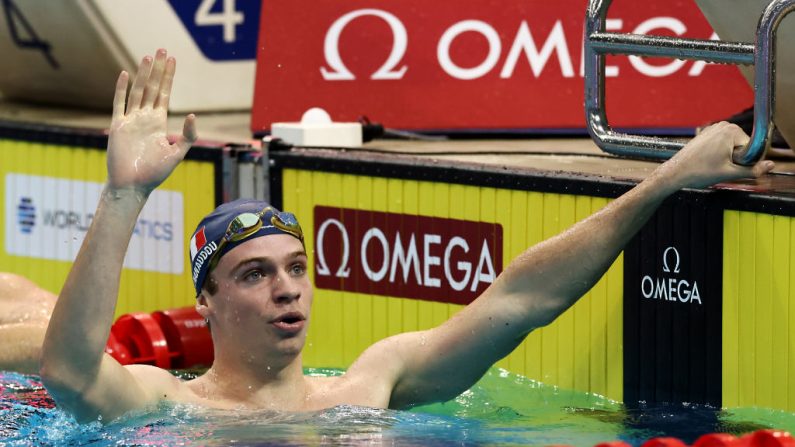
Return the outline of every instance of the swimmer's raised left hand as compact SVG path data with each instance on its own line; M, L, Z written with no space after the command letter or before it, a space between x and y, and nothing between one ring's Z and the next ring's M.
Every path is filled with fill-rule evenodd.
M134 189L147 195L165 180L183 158L196 138L195 116L191 113L185 120L182 134L173 145L167 140L167 115L170 94L176 67L176 59L168 56L166 50L159 49L154 59L150 56L144 57L140 64L130 92L127 98L128 73L122 71L117 81L114 99L112 121L110 129L107 164L108 172L108 186L112 189Z
M682 188L702 188L718 183L742 178L759 177L768 173L775 167L774 162L767 160L760 161L753 166L741 166L732 162L732 153L735 147L747 145L750 137L737 126L726 122L719 122L705 129L673 157L659 168L658 173L662 175L669 175L673 182L670 186L675 190Z

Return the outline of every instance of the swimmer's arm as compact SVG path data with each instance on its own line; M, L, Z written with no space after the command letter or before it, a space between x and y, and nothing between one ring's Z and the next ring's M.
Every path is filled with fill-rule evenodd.
M739 128L724 123L707 129L671 160L662 165L640 184L590 217L578 223L560 235L536 245L517 257L481 296L441 326L425 331L398 335L380 342L365 352L350 370L381 374L393 388L389 406L400 408L452 398L470 387L497 361L515 349L530 331L550 323L572 305L596 283L627 243L649 218L664 199L681 188L706 186L731 179L763 175L773 167L772 162L761 162L752 169L731 164L732 147L746 143L748 138Z
M166 123L168 100L176 62L161 49L154 60L147 56L141 64L126 105L127 74L122 72L117 82L108 147L108 180L87 234L54 308L42 350L41 374L43 382L59 406L74 414L80 421L93 420L101 416L106 422L127 411L148 405L159 399L149 383L142 381L104 352L115 310L123 261L137 218L149 195L173 170L186 153L195 137L193 117L186 119L183 135L176 143L170 144L166 138Z
M124 191L106 187L84 241L57 301L47 331L42 350L41 374L43 382L60 407L74 414L78 421L91 421L102 415L103 420L108 421L130 410L151 404L143 385L120 364L104 352L115 310L123 261L136 219L147 198L132 190Z

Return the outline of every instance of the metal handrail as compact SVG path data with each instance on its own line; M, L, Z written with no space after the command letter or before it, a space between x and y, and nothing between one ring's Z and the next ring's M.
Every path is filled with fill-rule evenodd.
M586 17L586 29L584 46L586 115L589 134L603 151L620 156L663 159L671 157L686 144L677 140L619 133L610 128L605 111L605 54L614 54L665 57L754 66L754 125L750 140L746 146L734 148L733 162L743 165L752 165L760 159L769 147L773 128L775 98L776 32L782 19L795 9L795 0L774 0L767 6L758 23L755 44L632 34L606 33L605 28L607 13L612 0L590 0Z

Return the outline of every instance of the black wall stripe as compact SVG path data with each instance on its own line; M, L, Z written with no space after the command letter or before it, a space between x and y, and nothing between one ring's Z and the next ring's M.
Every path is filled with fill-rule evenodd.
M722 209L702 197L682 195L667 201L663 205L625 249L624 268L624 400L629 407L642 403L696 403L721 406L722 230L723 226Z

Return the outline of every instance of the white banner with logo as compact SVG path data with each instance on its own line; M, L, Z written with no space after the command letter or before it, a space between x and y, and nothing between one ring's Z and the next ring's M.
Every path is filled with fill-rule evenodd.
M73 261L79 250L96 208L103 187L103 183L21 174L7 174L5 178L5 251L12 255L52 260ZM181 192L156 190L150 196L137 221L124 263L126 268L182 275L184 267L182 239L184 218L183 197Z

